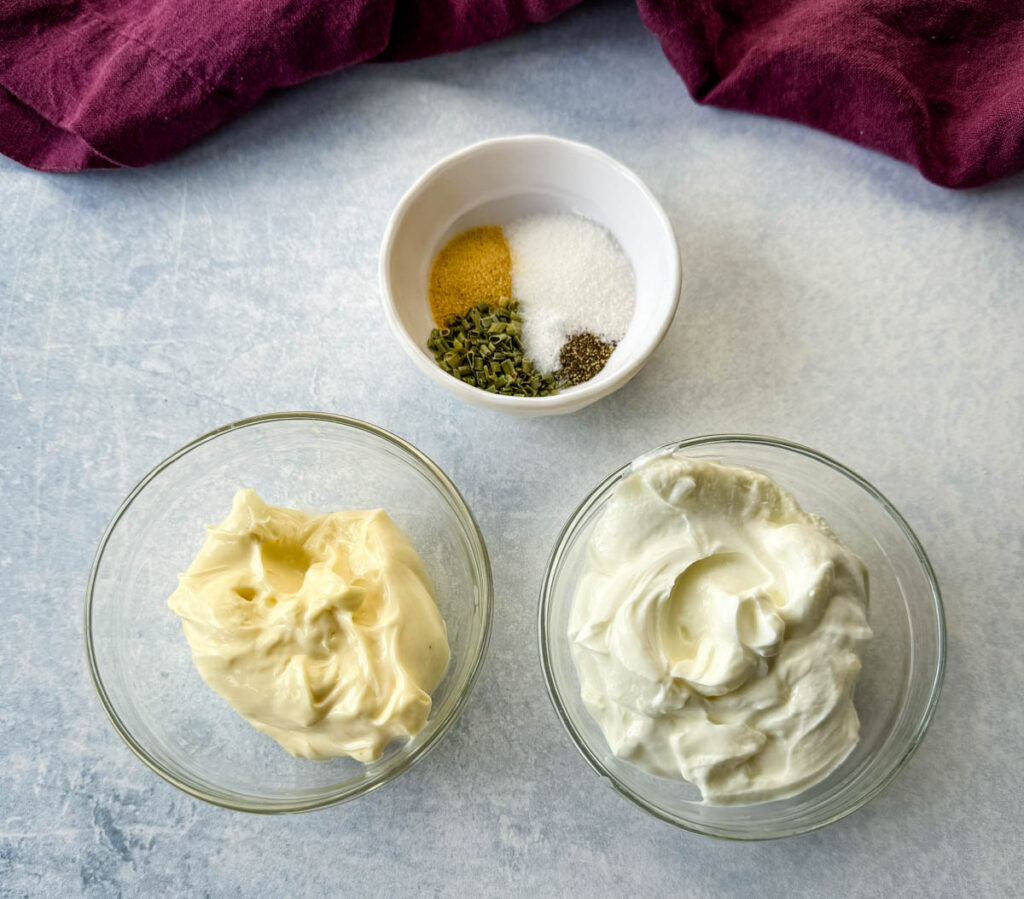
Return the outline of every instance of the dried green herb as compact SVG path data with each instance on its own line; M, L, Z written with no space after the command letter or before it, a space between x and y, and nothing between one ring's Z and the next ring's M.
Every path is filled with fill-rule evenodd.
M431 333L426 345L444 371L472 386L494 393L517 396L547 396L558 392L558 382L555 375L537 373L529 357L524 356L521 339L521 316L518 311L518 303L513 301L499 305L480 303L463 314L446 318L442 328L435 328Z

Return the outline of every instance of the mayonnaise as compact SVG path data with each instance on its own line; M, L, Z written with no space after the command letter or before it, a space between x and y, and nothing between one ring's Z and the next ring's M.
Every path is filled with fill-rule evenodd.
M822 519L804 512L791 494L761 473L670 453L638 462L617 488L595 526L570 617L569 635L583 700L616 755L653 774L693 782L708 804L755 802L792 796L823 779L846 758L858 741L859 721L851 696L860 668L858 645L872 635L867 623L868 579L864 564L841 544Z
M344 511L320 516L266 505L253 490L239 490L228 518L207 530L207 540L168 602L180 618L202 679L255 727L275 739L293 755L320 760L346 754L366 763L378 759L391 739L413 736L425 725L431 706L430 692L438 685L450 658L445 625L435 604L423 561L385 511Z

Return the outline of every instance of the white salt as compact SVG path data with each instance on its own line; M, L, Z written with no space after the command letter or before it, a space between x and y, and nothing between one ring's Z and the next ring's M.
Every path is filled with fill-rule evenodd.
M511 250L512 264L512 295L519 303L523 321L523 349L542 373L559 369L561 348L570 335L589 332L607 342L617 342L623 338L631 320L635 304L635 278L632 265L617 241L605 228L582 216L565 213L533 215L516 220L503 229Z

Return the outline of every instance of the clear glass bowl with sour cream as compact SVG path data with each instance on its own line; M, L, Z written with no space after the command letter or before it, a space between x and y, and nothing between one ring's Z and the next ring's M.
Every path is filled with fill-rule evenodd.
M398 776L434 747L461 712L480 669L489 639L493 608L491 570L483 538L459 491L441 470L410 444L372 425L338 416L314 413L282 413L239 421L198 438L155 467L126 498L102 538L88 582L85 612L86 648L90 672L105 710L118 733L143 762L175 786L207 802L248 812L279 813L311 810L358 797ZM180 620L166 602L205 538L204 525L223 520L239 487L251 487L273 504L312 511L384 508L423 558L447 630L451 659L442 680L432 693L432 707L426 724L410 741L392 741L380 759L367 765L346 756L324 761L295 758L241 717L199 677Z
M571 611L593 529L617 487L631 471L632 462L609 476L585 499L563 528L549 561L542 587L539 616L541 658L550 697L565 728L587 762L623 795L657 817L696 833L736 840L766 840L800 834L835 822L865 804L889 784L920 744L932 717L941 687L945 658L945 624L939 589L928 558L911 529L894 507L868 482L829 457L793 443L759 436L719 435L692 439L657 449L761 471L795 495L805 511L824 517L841 542L865 561L870 574L869 623L874 635L861 649L862 670L853 696L860 721L860 739L850 755L830 776L797 795L771 801L738 805L715 805L702 802L700 791L689 783L655 776L613 754L600 728L583 703L568 634Z

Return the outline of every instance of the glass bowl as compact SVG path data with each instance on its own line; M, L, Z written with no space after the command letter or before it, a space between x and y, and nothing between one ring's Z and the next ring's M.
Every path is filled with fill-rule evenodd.
M871 586L869 620L875 636L862 649L863 668L856 686L855 703L860 719L860 741L845 762L822 782L793 797L755 804L722 806L702 803L699 789L687 783L656 777L613 755L599 727L582 702L568 637L569 615L591 531L618 484L629 474L632 462L608 477L589 495L564 526L547 566L540 599L540 652L549 695L563 723L583 757L623 795L659 818L697 833L735 840L773 839L803 833L837 821L872 799L892 780L917 748L933 715L942 683L945 655L945 625L939 589L930 564L917 538L895 508L869 483L834 460L797 444L759 436L726 435L701 437L672 444L654 452L680 451L690 456L763 471L792 492L807 511L823 516L843 543L860 556L869 568Z
M179 450L147 474L124 501L102 539L89 577L85 609L86 650L92 678L111 723L139 758L172 784L207 802L248 812L277 813L311 810L360 796L398 776L434 747L462 710L482 663L489 639L493 607L490 565L483 538L460 493L441 470L411 445L372 425L330 414L283 413L244 420L208 433ZM380 760L366 765L346 757L323 762L294 758L272 739L256 730L205 684L195 667L179 618L168 608L167 599L205 539L204 525L223 520L239 487L252 487L270 504L319 511L383 507L424 559L448 633L452 658L442 681L432 693L433 705L427 724L412 740L391 743Z

